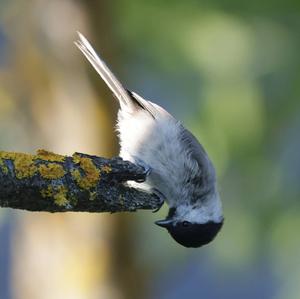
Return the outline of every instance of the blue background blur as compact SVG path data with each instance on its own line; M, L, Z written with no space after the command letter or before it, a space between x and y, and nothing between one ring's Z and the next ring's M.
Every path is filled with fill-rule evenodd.
M186 125L199 139L215 163L225 214L225 226L213 243L200 249L192 250L179 247L165 232L154 226L153 222L168 213L165 206L157 215L145 211L134 214L110 215L27 213L2 209L0 215L0 299L64 298L161 299L197 298L224 299L231 298L298 299L300 292L300 197L300 137L300 4L296 1L189 1L121 0L111 1L31 0L0 0L0 144L2 150L33 152L39 147L70 155L76 151L107 156L118 155L117 139L113 130L117 107L105 85L72 44L78 30L85 34L127 87L163 106Z

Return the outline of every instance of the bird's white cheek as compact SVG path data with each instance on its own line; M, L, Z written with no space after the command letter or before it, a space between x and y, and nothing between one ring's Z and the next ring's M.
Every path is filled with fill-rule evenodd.
M217 222L221 222L223 219L223 214L221 202L218 194L214 193L211 197L206 199L202 205L195 206L189 205L181 205L177 206L177 218L181 220L185 220L194 223L205 223L210 221Z

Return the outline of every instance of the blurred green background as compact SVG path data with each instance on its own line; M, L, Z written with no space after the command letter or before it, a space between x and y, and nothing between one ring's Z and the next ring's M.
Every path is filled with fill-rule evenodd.
M168 213L165 206L157 215L146 211L133 214L99 215L72 213L57 215L32 213L2 209L0 215L0 298L7 299L139 299L207 298L212 299L251 298L300 299L300 183L300 68L300 1L193 1L117 0L113 1L37 0L0 0L0 150L32 152L41 147L63 154L71 154L76 151L111 157L117 155L118 149L114 125L117 109L117 104L101 80L73 44L78 30L84 33L127 87L163 106L186 125L199 139L207 150L216 166L225 213L225 224L223 230L212 244L196 250L181 247L153 223Z

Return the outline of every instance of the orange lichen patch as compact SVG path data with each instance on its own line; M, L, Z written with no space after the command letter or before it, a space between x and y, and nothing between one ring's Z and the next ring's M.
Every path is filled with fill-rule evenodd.
M38 159L53 162L64 162L66 157L62 155L59 155L49 151L47 151L43 149L39 149L38 151L37 149L37 156L36 154L35 159Z
M101 171L107 173L111 172L112 171L112 167L108 165L105 165L101 166Z
M85 174L83 177L78 169L72 171L71 174L74 179L80 188L88 190L91 188L96 186L100 178L100 170L96 167L91 159L86 157L81 157L77 154L73 154L73 159L74 163L79 164L82 170L83 170Z
M65 174L65 172L63 166L59 164L53 163L49 163L46 165L43 164L39 165L39 171L42 177L46 179L58 179L64 176Z
M59 206L65 206L69 204L69 199L68 201L67 195L68 189L64 186L61 185L61 186L54 187L50 185L45 189L41 190L41 193L42 197L51 197L54 199L54 203Z
M4 174L8 174L8 168L5 164L2 158L0 158L0 167L2 171Z

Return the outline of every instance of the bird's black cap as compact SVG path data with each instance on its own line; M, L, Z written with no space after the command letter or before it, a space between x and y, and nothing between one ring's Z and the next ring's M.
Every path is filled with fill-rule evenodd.
M209 243L212 241L220 230L224 222L212 222L212 221L202 224L195 223L191 223L186 221L174 223L172 220L162 220L155 223L160 226L165 227L174 239L180 244L186 247L200 247Z

